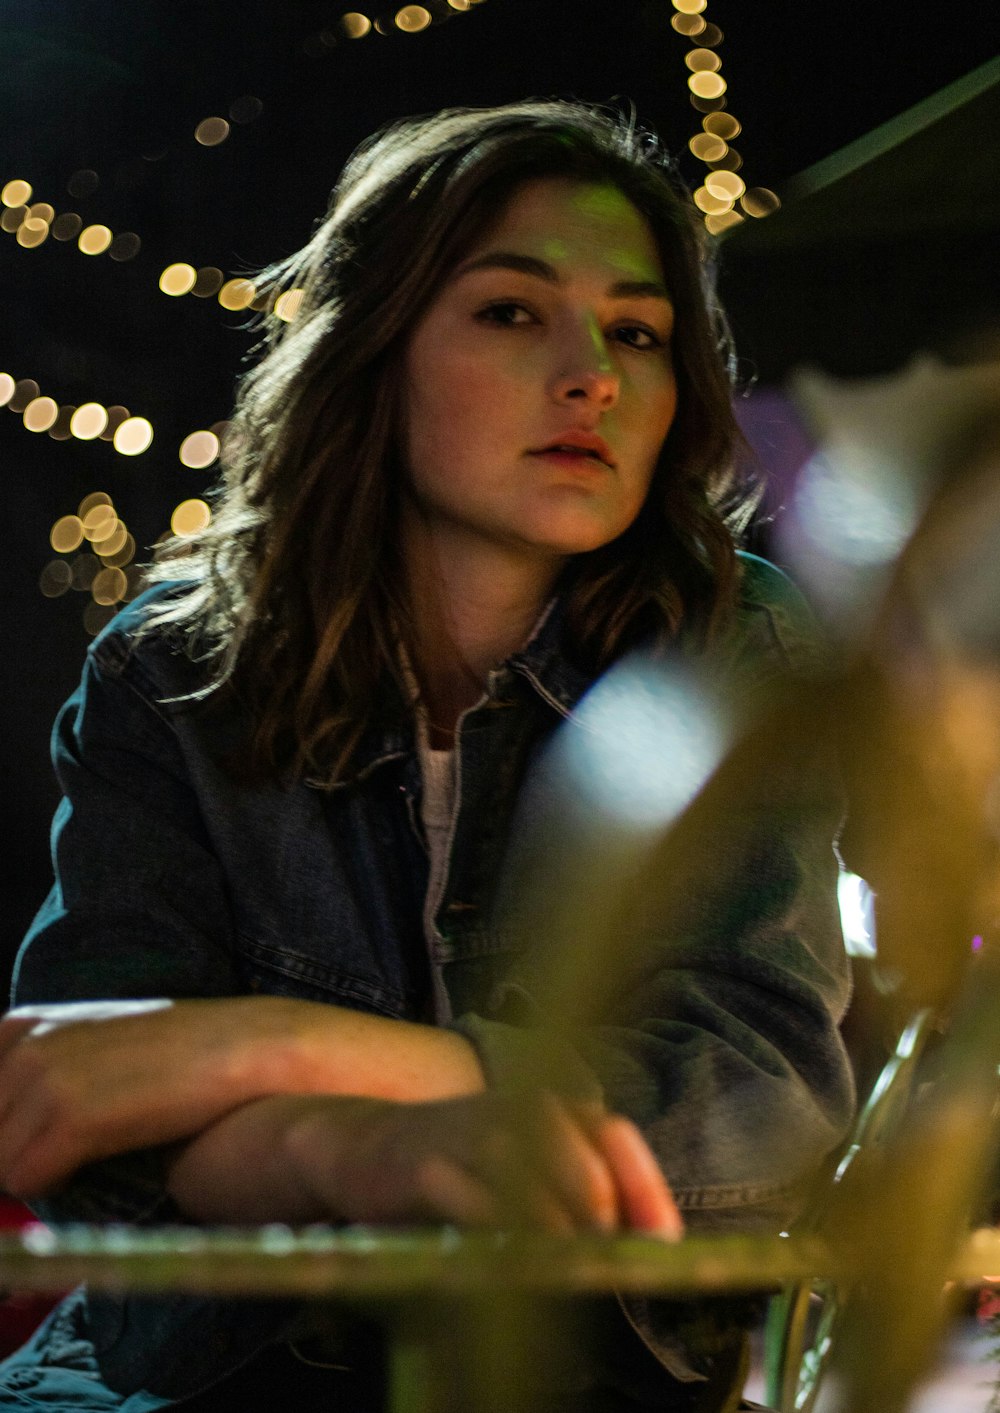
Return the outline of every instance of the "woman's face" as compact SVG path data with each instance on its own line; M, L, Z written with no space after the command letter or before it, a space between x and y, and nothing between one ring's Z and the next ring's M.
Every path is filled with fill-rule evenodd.
M411 336L405 359L405 444L412 501L432 528L531 555L555 560L603 546L629 528L646 498L658 456L676 412L676 386L671 353L672 307L654 240L646 221L616 187L562 178L531 179L516 190L500 217L451 273Z

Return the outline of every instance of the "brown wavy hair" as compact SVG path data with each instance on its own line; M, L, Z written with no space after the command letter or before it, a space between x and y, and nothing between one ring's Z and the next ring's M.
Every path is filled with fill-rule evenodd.
M241 380L210 526L196 538L162 544L149 577L183 581L151 610L147 628L165 628L208 667L206 696L227 685L249 712L248 766L257 775L342 779L364 729L407 707L399 690L396 644L408 621L397 533L401 483L402 363L409 335L448 275L527 179L554 176L615 185L644 216L653 234L676 311L674 354L679 404L643 509L634 524L611 544L572 560L563 583L568 642L579 663L596 673L641 639L685 630L707 639L726 619L739 585L733 533L747 519L747 497L733 473L734 452L741 439L731 409L732 353L724 318L715 299L702 222L659 141L626 116L573 102L539 99L486 109L455 109L392 124L363 143L345 166L326 214L301 252L264 272L261 281L272 293L297 287L304 292L295 320L266 319L264 354Z

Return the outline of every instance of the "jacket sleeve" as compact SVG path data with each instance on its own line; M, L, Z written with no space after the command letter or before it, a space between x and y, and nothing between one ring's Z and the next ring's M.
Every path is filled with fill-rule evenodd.
M786 1222L796 1213L806 1181L845 1134L853 1112L853 1081L838 1028L849 996L849 975L835 898L839 864L834 845L843 810L838 775L818 722L794 733L767 733L769 749L738 762L727 782L724 769L712 784L716 797L694 846L684 851L682 876L656 877L674 867L669 847L642 880L644 897L623 910L621 930L600 1004L569 1047L551 1039L533 957L514 966L495 1012L461 1017L455 1024L475 1045L493 1083L553 1082L575 1096L601 1093L609 1107L635 1119L651 1145L691 1226L721 1228ZM779 572L754 565L745 612L723 655L727 690L752 698L818 662L815 632L800 598ZM530 933L530 917L514 925ZM529 806L539 792L526 790Z
M16 961L12 987L12 1004L146 997L224 996L240 990L233 969L232 922L220 866L212 851L176 735L165 712L143 692L142 669L133 666L131 681L119 670L126 655L123 636L113 630L90 646L80 686L59 713L52 736L52 756L63 795L51 829L55 884L29 930ZM164 1219L173 1214L163 1188L167 1150L153 1149L83 1169L64 1190L37 1204L41 1216L54 1220Z

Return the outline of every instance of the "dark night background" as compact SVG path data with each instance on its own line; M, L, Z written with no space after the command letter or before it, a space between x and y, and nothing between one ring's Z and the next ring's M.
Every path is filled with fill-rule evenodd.
M158 291L159 271L176 260L239 274L297 249L321 210L340 165L360 138L391 118L453 104L480 105L534 95L634 100L641 121L658 129L694 186L705 171L685 150L702 117L690 106L684 57L690 43L670 28L670 0L486 0L423 31L337 39L343 6L294 0L201 5L153 0L128 6L95 0L2 0L0 11L0 182L22 177L34 187L32 199L142 237L140 254L126 263L82 255L72 240L23 250L11 234L0 234L0 371L35 381L60 403L122 404L153 422L156 437L146 454L122 458L105 442L60 441L26 431L18 415L0 409L3 524L4 729L8 864L0 970L48 887L47 829L57 795L46 757L50 720L77 679L87 636L82 624L84 592L46 599L38 589L51 525L94 489L107 490L143 550L166 528L174 505L210 485L213 472L184 469L176 454L183 436L227 417L235 374L250 343L242 314L225 313L214 299L169 298ZM805 0L710 0L704 17L724 31L720 54L747 184L773 188L996 56L999 30L995 0L952 8L893 3L860 6ZM194 127L247 94L261 100L261 114L215 148L197 145ZM771 420L763 457L796 456L797 432ZM67 182L80 168L96 171L100 185L83 200L67 195ZM784 292L772 266L764 298L779 306ZM760 406L773 407L775 394L763 387Z

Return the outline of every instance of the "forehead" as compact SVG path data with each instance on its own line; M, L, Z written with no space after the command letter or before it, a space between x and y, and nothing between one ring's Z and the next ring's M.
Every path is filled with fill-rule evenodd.
M560 269L583 263L598 264L622 279L661 279L663 273L656 243L647 221L623 193L613 185L556 177L533 179L516 188L499 215L467 254L472 258L493 249L514 250L540 259Z

